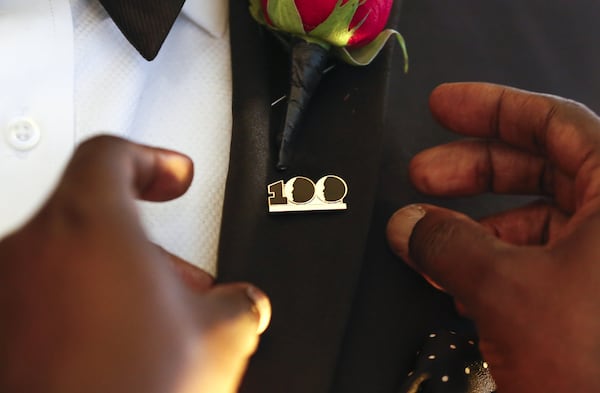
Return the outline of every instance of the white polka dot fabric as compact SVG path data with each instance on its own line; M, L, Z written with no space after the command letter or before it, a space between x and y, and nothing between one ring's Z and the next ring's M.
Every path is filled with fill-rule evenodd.
M495 393L496 385L491 375L488 363L482 360L476 341L468 331L438 330L428 335L421 349L417 354L415 369L409 372L398 393Z
M217 271L216 260L225 181L227 173L231 132L231 74L228 31L221 37L213 37L183 14L178 19L157 58L152 62L146 62L125 39L97 2L90 0L72 0L75 29L75 127L76 139L80 141L101 133L108 133L128 138L138 142L181 151L191 157L195 164L195 179L187 195L175 201L166 203L140 203L141 215L151 239L163 247L213 274Z

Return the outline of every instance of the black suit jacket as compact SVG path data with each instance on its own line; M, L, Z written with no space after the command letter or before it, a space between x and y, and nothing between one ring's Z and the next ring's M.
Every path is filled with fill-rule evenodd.
M403 74L401 53L394 43L370 66L362 69L341 65L326 75L308 112L292 166L287 172L275 171L276 142L274 135L281 122L281 108L270 105L287 91L287 56L279 45L249 18L247 1L230 1L234 95L233 102L234 130L219 257L219 280L224 281L246 280L255 283L270 295L273 305L273 321L248 369L241 391L248 393L312 393L395 392L413 366L416 352L430 330L456 323L451 299L429 287L426 283L389 252L384 235L385 223L395 209L411 202L431 202L460 210L477 217L522 202L519 198L485 196L456 200L438 200L419 195L408 182L407 167L410 158L422 149L454 138L431 120L426 100L431 89L441 82L469 80L489 81L566 96L584 102L597 112L600 108L600 53L598 49L600 3L590 0L539 0L517 1L495 0L461 0L450 2L427 0L396 0L391 22L407 38L411 64L409 74ZM266 184L300 175L316 180L327 173L343 177L349 184L348 211L336 213L268 215Z

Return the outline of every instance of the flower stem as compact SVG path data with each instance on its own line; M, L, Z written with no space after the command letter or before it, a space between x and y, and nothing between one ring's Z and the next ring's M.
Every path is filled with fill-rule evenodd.
M294 140L296 139L297 130L311 98L320 82L323 72L327 66L329 51L322 46L315 43L306 42L305 40L297 40L293 45L291 59L290 90L288 95L287 108L279 152L278 161L276 167L280 170L286 170L289 166L292 160Z

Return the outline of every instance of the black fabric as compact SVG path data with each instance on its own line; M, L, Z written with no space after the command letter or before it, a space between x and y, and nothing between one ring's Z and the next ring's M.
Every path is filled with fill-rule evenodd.
M288 91L288 57L281 47L249 17L247 2L232 1L230 5L233 64L233 103L234 121L232 147L219 254L219 280L224 281L247 280L255 283L270 295L273 307L272 324L252 362L242 392L263 392L267 389L274 392L327 392L330 387L355 289L370 223L380 161L389 56L384 56L367 69L339 65L324 78L308 108L307 119L302 125L296 141L293 163L288 171L276 171L277 147L275 135L281 126L282 105L272 111L271 103ZM301 175L316 181L329 173L339 176L348 182L349 192L346 201L350 209L346 212L321 214L268 215L267 210L267 184ZM327 299L321 297L326 287ZM275 374L272 367L278 365Z
M183 6L185 0L99 0L124 35L145 59L150 60L154 59L157 55Z
M273 322L250 365L241 391L245 393L398 393L416 363L415 355L431 331L447 329L456 318L451 299L435 290L402 263L388 249L384 235L386 221L395 209L411 202L429 202L459 210L477 217L523 202L525 197L481 197L450 200L431 198L418 194L409 183L407 169L410 158L422 149L456 138L435 124L428 111L427 97L434 86L445 81L475 80L496 82L575 98L600 111L600 51L595 50L599 30L600 3L588 0L530 0L526 2L498 0L460 0L446 3L429 0L405 0L395 4L393 21L408 41L411 68L408 74L402 74L402 55L393 44L368 68L337 67L325 76L310 107L297 145L294 169L283 173L275 171L274 130L280 127L280 108L269 106L287 91L287 56L278 44L249 18L246 1L230 1L234 81L234 131L219 258L220 281L247 280L259 284L271 297L274 307ZM349 181L348 212L273 216L267 213L267 183L301 174L316 179L331 172Z

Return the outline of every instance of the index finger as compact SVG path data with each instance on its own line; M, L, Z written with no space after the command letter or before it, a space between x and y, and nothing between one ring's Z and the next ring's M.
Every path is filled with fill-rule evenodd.
M126 140L110 136L99 136L83 142L75 152L65 172L62 183L78 193L91 194L95 197L101 197L108 198L114 196L129 199L136 198L149 201L165 201L173 199L183 194L190 186L193 174L193 164L188 157L174 151L136 144Z
M509 87L484 83L454 83L441 85L433 91L430 97L430 107L433 114L441 124L455 132L463 135L484 138L497 138L513 146L531 153L545 156L557 167L568 175L574 176L600 144L600 119L586 107L573 101L550 95L532 93Z
M101 136L89 140L81 144L74 154L64 173L62 180L45 206L43 212L53 212L70 227L77 228L92 223L100 225L111 232L111 239L118 234L131 233L132 229L140 229L139 220L135 203L135 198L151 201L166 201L182 195L190 185L193 174L193 166L191 160L187 157L171 151L140 145L110 136Z

